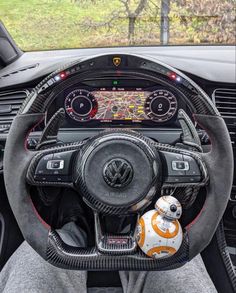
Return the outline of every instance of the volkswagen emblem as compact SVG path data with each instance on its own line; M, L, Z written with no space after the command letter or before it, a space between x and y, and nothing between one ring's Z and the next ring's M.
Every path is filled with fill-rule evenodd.
M110 186L116 188L122 188L128 185L131 181L133 177L133 169L130 163L125 160L120 158L116 158L111 160L105 164L103 171L103 176L106 183Z

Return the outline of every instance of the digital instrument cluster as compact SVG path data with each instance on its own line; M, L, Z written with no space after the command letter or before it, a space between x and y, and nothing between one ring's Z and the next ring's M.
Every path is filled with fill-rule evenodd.
M94 78L89 78L79 82L75 82L63 88L55 97L48 110L46 120L47 122L58 109L64 108L66 115L62 128L73 128L82 127L95 128L99 127L103 128L112 127L147 127L166 126L175 128L179 126L177 118L178 109L182 108L186 110L185 103L181 92L170 86L161 82L159 83L150 79L141 78L137 78L131 75L129 78L122 76L116 77L110 76L106 77L102 76Z
M152 89L116 87L103 87L99 88L93 89L83 88L76 88L67 94L64 101L64 107L68 116L72 119L79 122L98 121L102 122L123 121L138 122L147 121L151 121L159 123L166 122L173 118L178 108L178 102L175 94L168 89L159 87Z

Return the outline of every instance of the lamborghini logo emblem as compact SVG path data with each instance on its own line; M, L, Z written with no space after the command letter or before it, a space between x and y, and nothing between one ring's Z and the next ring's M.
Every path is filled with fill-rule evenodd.
M121 58L119 57L113 57L113 62L114 66L118 67L121 63Z

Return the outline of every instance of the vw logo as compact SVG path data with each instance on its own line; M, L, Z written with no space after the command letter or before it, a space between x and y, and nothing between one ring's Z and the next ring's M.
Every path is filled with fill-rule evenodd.
M125 160L120 158L116 158L118 159L113 159L107 163L105 165L103 171L103 176L106 183L110 186L116 188L120 188L124 187L130 183L133 177L133 170L131 164Z

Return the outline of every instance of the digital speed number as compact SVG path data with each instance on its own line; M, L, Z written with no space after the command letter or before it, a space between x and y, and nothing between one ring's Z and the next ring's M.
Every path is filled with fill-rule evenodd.
M151 93L147 98L144 106L145 112L148 117L154 121L159 122L164 122L170 120L175 114L177 110L177 100L175 96L170 91L166 90L159 89Z

